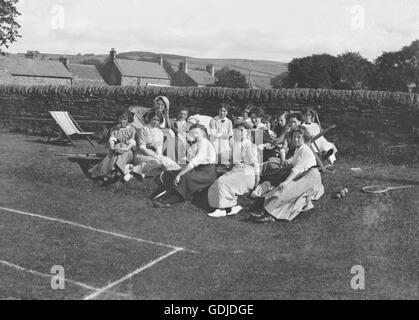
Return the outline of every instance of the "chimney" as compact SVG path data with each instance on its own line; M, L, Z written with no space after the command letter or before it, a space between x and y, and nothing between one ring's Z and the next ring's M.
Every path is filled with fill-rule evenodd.
M212 77L215 77L215 66L212 64L208 65L207 65L206 69L208 73L210 73Z
M69 69L69 59L66 57L61 57L60 56L59 61L63 63L66 68Z
M39 52L35 51L27 51L26 55L25 53L25 58L28 59L35 59L37 57L37 53Z
M181 71L187 74L188 72L188 63L186 59L184 62L180 62L179 67L179 71Z
M163 66L164 63L163 56L159 56L158 58L158 62L160 66Z
M111 62L114 62L115 61L117 52L116 52L115 48L112 48L110 52L110 58Z

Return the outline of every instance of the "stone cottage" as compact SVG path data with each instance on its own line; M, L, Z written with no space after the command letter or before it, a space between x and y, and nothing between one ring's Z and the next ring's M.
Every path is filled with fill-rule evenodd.
M60 60L73 76L72 83L73 86L107 86L107 83L105 82L96 66L92 65L75 64L69 63L69 59L65 58L60 58Z
M160 59L158 63L123 59L117 58L115 49L110 50L109 60L102 69L102 75L104 79L109 85L134 86L148 86L152 85L159 86L171 86L171 79L163 66L163 59Z
M73 76L61 62L42 59L38 59L36 55L31 52L31 54L27 54L25 58L16 58L0 56L0 84L34 85L67 85L71 86Z
M206 66L206 70L194 70L189 68L188 61L184 61L179 64L179 70L175 74L173 80L173 85L181 87L206 87L215 85L216 82L214 65L210 65Z

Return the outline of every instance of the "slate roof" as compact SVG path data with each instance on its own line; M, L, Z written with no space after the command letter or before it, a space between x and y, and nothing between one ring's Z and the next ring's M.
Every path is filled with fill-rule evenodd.
M59 78L63 78L70 79L74 77L72 75L62 63L58 61L48 60L26 59L18 58L0 57L0 68L8 71L11 75L16 76L29 76L38 77Z
M170 80L169 76L164 69L164 68L157 63L148 62L132 60L122 59L116 59L115 63L121 73L122 76L131 77L144 78L148 78L163 79Z
M91 86L100 85L107 85L95 65L91 65L73 64L69 64L68 67L69 70L74 77L73 82L74 85L93 85Z
M209 72L200 70L188 70L187 74L193 81L199 85L214 85L216 81L216 78L212 76Z

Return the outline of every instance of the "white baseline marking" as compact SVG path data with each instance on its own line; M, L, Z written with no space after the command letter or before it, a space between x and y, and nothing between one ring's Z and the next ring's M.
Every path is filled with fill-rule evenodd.
M176 248L167 254L151 262L140 268L120 279L108 285L85 297L84 300L91 300L96 298L107 291L133 277L145 270L153 266L167 258L181 251L183 251L184 250L180 248Z
M176 249L193 253L197 253L195 251L189 250L182 248L169 245L163 243L155 242L147 240L113 232L95 228L81 224L61 219L30 213L3 207L0 207L0 211L1 210L11 213L37 218L50 221L61 223L81 228L88 230L121 238L155 245L172 249Z
M33 270L27 269L21 266L17 265L13 263L2 260L0 260L0 265L3 265L7 267L15 269L19 271L24 272L38 276L45 278L53 278L54 276L55 275L48 274ZM80 282L65 278L64 280L65 282L73 285L78 286L90 291L96 291L101 289L99 289L91 286ZM112 292L112 294L116 294L115 295L127 297L127 294L118 293L116 292Z
M55 276L53 275L44 273L28 269L25 268L9 262L2 260L0 260L0 264L8 267L11 268L17 269L17 270L32 274L38 276L46 278L51 278ZM78 286L91 291L95 291L99 290L99 289L79 282L69 279L64 279L65 282Z

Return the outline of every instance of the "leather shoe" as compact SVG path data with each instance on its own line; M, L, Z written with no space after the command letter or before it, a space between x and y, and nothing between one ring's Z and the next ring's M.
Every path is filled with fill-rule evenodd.
M267 223L271 223L276 222L275 218L274 218L270 215L268 214L267 214L263 215L263 216L259 218L255 218L253 221L256 223L261 223L259 224Z

